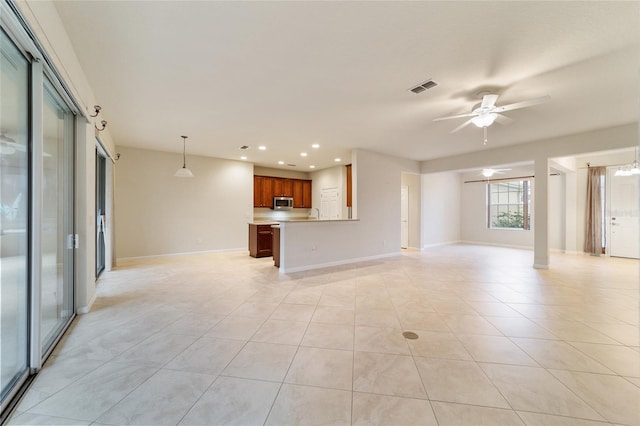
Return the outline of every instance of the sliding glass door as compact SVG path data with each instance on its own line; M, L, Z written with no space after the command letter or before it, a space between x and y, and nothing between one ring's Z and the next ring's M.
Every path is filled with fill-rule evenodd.
M32 61L16 40L25 40L16 36L15 25L11 32L4 24L0 29L0 324L0 423L11 401L30 374L38 370L74 316L74 251L75 247L74 228L75 116L69 105L74 103L59 95L65 92L51 70L42 59ZM0 2L0 11L4 14L7 10ZM7 15L0 15L0 22L6 19Z
M74 116L55 90L50 82L44 79L42 176L41 180L42 190L41 257L40 261L41 275L40 331L42 352L46 352L59 335L73 314L73 263L74 245L73 224Z
M96 245L95 249L96 257L96 279L104 271L106 262L105 251L105 232L106 198L106 159L98 149L96 149L96 185L95 189L96 203Z
M30 197L29 186L29 64L4 32L0 31L0 89L2 93L0 107L0 290L0 398L3 408L11 393L28 374L29 306L28 292L29 278L29 216L28 201Z

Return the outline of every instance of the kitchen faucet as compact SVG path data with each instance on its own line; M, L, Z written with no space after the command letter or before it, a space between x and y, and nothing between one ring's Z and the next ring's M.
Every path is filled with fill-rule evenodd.
M317 213L317 218L319 221L320 212L318 208L314 208L311 210L315 210Z

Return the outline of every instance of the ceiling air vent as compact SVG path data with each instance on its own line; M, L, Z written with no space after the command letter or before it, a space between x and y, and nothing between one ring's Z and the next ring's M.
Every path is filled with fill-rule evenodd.
M438 85L437 84L434 80L429 80L417 86L410 89L409 90L416 94L420 93L426 90L434 87Z

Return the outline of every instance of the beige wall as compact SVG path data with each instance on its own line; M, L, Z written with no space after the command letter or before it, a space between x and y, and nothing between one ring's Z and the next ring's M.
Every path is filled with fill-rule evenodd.
M254 166L253 170L254 175L264 176L268 176L284 178L297 179L310 179L310 173L303 172L292 170L262 167L260 166Z
M461 203L460 186L460 174L453 172L446 172L422 175L422 248L458 242L460 238Z
M117 163L116 184L116 250L118 258L140 257L206 251L246 250L248 235L247 222L253 219L253 165L249 163L196 156L187 156L187 166L196 174L194 178L177 178L172 176L182 163L180 154L137 149L125 147L117 147L122 156Z

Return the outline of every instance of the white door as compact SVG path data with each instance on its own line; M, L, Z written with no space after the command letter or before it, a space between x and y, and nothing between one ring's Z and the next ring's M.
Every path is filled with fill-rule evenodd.
M409 244L409 230L408 217L409 205L408 186L404 185L401 188L401 248L408 248Z
M337 188L323 188L321 191L320 219L328 220L329 219L340 219L340 213L339 194Z
M639 207L638 203L639 197L639 184L640 176L636 175L630 176L614 176L614 169L609 169L608 177L609 183L609 202L610 210L609 215L610 233L610 238L607 245L610 256L630 258L640 258L640 234L639 230L640 220Z

